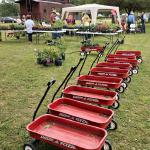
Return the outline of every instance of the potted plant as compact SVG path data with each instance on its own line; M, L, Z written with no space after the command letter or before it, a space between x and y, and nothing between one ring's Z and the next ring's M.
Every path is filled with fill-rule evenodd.
M58 31L56 30L61 30L63 28L64 24L62 20L57 20L56 22L52 24L52 29Z

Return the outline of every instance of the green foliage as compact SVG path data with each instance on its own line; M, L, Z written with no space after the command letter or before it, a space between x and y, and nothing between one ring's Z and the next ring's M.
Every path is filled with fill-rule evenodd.
M66 49L66 47L62 44L55 44L51 46L47 46L42 50L35 50L35 54L37 61L38 64L50 65L52 63L57 59L63 59L62 56L63 56Z
M121 10L124 10L129 13L132 9L134 11L136 10L141 11L150 10L150 1L148 0L81 0L83 1L77 0L72 0L71 2L76 5L78 5L90 3L95 3L99 4L110 5L119 6Z
M52 29L57 30L58 29L62 29L64 25L64 22L61 20L56 20L58 21L54 21L56 22L52 24Z
M0 24L0 29L3 30L24 30L25 28L25 26L20 24Z
M0 24L0 30L10 30L11 29L11 25L9 24Z
M5 2L0 3L0 16L4 17L7 16L18 16L19 12L19 5L14 3L15 2L7 2L3 1Z

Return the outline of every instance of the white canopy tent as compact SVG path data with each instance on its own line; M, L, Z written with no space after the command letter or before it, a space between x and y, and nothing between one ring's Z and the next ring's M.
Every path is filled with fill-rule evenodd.
M115 10L117 15L117 19L120 25L121 25L121 20L120 16L119 7L111 6L104 5L94 4L87 4L78 6L71 7L67 7L62 9L62 18L63 20L66 15L67 17L69 13L84 12L90 11L92 19L92 22L90 23L95 24L96 22L99 9L100 10L109 10L107 11Z

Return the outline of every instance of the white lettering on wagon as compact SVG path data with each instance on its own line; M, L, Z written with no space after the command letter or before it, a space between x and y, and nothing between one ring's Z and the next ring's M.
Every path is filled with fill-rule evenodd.
M76 117L63 113L59 113L59 116L62 117L75 121L85 124L89 124L88 121L85 120L81 118Z
M103 75L110 76L114 76L114 77L118 75L116 74L111 73L113 74L110 73L97 73L99 75Z
M73 98L79 100L83 100L93 102L99 102L99 100L95 98L91 98L79 96L73 96Z
M103 83L91 82L86 82L86 85L95 86L102 86L107 87L108 85Z
M43 135L42 134L40 138L51 142L59 145L62 146L72 149L76 149L76 147L74 145L60 141L54 139Z

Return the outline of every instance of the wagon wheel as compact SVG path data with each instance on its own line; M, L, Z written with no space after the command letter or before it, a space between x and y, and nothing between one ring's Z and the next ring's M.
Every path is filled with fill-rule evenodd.
M126 82L129 83L131 82L131 77L129 75L126 79Z
M83 52L80 52L80 55L83 56L85 55L85 52L81 51Z
M134 66L134 69L139 70L139 66Z
M116 96L116 100L120 100L120 95L118 93Z
M120 93L123 93L125 89L123 86L120 86L116 91Z
M138 63L142 63L143 61L142 57L140 56L138 56L137 59Z
M29 143L25 144L24 145L24 150L36 150L35 146L33 144Z
M116 123L113 119L109 125L108 124L108 129L111 130L116 130L118 127L117 123Z
M122 82L121 85L126 89L128 86L128 84L124 82Z
M87 53L88 56L90 53L90 51L85 52Z
M131 69L129 72L129 76L132 76L133 75L133 71Z
M133 74L138 74L138 70L136 69L134 69L132 70Z
M111 108L116 109L117 109L121 106L120 105L119 101L116 100L111 107Z
M112 150L112 147L109 141L107 140L106 140L103 147L102 146L102 150Z

